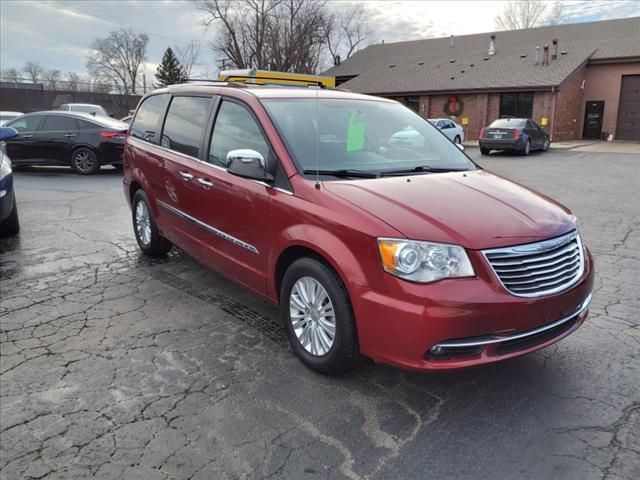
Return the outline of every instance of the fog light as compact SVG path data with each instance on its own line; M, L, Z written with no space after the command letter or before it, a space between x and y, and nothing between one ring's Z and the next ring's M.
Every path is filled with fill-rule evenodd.
M436 346L431 347L430 352L431 353L436 355L442 352L443 348L440 346L436 345Z

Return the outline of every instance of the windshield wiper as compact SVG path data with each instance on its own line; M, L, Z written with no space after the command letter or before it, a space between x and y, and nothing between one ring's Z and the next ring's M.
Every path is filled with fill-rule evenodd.
M381 172L380 176L391 176L412 174L427 173L441 173L452 172L467 171L470 169L464 168L441 168L426 166L417 166L410 169L394 170Z
M331 170L323 170L307 169L303 171L303 174L308 175L326 175L333 176L339 178L376 178L377 174L370 172L363 171L359 170L345 169Z

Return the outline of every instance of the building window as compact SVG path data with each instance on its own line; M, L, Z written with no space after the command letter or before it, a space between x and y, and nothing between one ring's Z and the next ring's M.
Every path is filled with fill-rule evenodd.
M420 101L420 97L418 96L408 96L404 97L397 97L393 98L393 99L402 103L416 112L419 112Z
M534 92L513 92L511 93L502 93L500 101L500 117L503 118L509 117L522 118L532 118Z

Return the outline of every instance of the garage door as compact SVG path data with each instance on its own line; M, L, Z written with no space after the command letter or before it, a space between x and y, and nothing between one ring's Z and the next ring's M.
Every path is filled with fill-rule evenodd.
M640 75L627 75L622 77L622 83L618 121L616 134L616 138L620 140L640 140Z

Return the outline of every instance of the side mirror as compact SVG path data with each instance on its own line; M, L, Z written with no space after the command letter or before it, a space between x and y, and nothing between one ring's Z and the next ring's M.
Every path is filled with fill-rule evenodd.
M2 141L10 139L15 137L19 135L19 133L15 128L11 127L1 127L0 130L0 141Z
M464 151L465 150L464 146L460 143L461 144L456 143L457 147L462 151Z
M235 175L246 178L265 181L273 181L274 177L270 167L268 159L267 160L257 151L249 149L238 149L229 151L226 158L227 171Z

